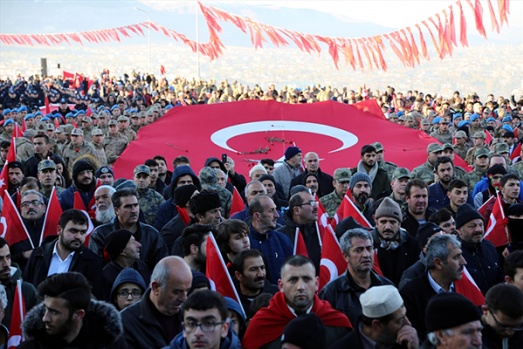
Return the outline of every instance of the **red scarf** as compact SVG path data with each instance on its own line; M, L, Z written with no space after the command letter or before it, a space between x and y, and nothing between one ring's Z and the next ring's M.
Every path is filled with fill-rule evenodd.
M257 349L271 342L281 336L285 327L290 321L297 317L290 310L285 301L285 296L283 292L278 292L273 297L270 302L268 307L260 309L251 320L242 342L242 348L247 349ZM328 301L320 300L318 296L314 294L314 304L311 312L314 313L321 319L325 326L353 328L350 321L344 314L332 308Z
M176 208L181 219L186 226L188 226L190 222L191 219L187 212L187 208L183 208L177 205Z

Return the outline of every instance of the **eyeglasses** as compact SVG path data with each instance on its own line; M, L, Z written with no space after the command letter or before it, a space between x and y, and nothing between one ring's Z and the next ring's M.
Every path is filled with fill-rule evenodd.
M502 331L512 330L513 331L519 331L523 330L523 324L521 324L514 326L508 326L500 323L495 316L493 312L489 309L489 312L492 316L495 322L497 327Z
M314 207L318 206L318 205L317 201L313 200L309 201L303 203L299 205L296 206L311 205L309 206Z
M133 296L131 297L134 298L138 298L142 296L142 292L138 290L134 290L130 291L126 290L122 290L118 292L117 291L117 296L121 298L128 298L129 295Z
M183 328L185 332L190 333L194 332L199 326L203 333L204 332L210 332L214 331L215 327L224 323L226 322L224 321L219 322L211 321L205 321L201 323L198 323L194 321L185 321L183 324Z
M33 200L31 201L26 201L21 203L21 207L24 208L31 206L29 205L38 206L44 204L41 201L37 200Z

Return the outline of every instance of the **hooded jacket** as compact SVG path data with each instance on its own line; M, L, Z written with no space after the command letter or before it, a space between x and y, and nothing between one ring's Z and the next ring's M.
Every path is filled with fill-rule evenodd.
M119 312L110 304L100 301L91 300L85 316L82 327L79 334L71 343L67 344L60 338L47 334L42 318L46 309L43 304L37 305L34 309L27 313L25 320L22 325L23 334L26 339L18 348L26 349L33 348L39 348L43 349L50 348L56 349L61 348L103 349L116 348L124 348L122 323Z
M210 163L214 161L218 162L221 170L225 173L226 173L228 178L232 184L237 189L239 193L244 193L245 188L247 183L245 177L237 172L233 175L230 173L228 173L222 161L219 159L215 157L210 157L205 160L205 162L204 166L209 166Z

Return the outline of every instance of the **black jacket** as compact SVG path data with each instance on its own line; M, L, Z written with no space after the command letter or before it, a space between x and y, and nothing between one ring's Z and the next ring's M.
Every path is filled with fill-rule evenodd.
M482 240L481 243L476 245L470 244L460 239L461 243L461 248L463 252L463 256L467 263L466 267L470 274L481 291L485 295L491 287L503 281L503 271L499 262L499 256L495 247L490 241Z
M409 209L405 209L402 213L403 220L401 224L401 227L405 229L409 234L411 236L416 239L418 231L420 223L412 216L408 210ZM435 212L435 210L431 208L427 208L425 215L425 218L427 222L429 221L429 217Z
M332 192L334 190L333 181L333 177L327 173L323 173L319 167L317 174L313 175L318 179L318 191L317 193L318 197L321 197ZM292 179L290 184L290 188L296 185L301 184L303 185L305 179L309 174L307 170Z
M46 309L43 304L36 306L32 311L28 312L22 326L24 337L29 339L23 343L17 348L26 349L34 349L32 348L45 349L75 348L82 349L114 349L118 348L125 349L125 344L123 338L123 329L120 315L114 306L104 302L100 301L91 300L90 304L85 315L82 328L79 334L71 343L67 344L58 337L47 334L42 318Z
M400 291L400 293L404 301L404 304L407 310L407 315L413 327L417 330L419 338L423 341L426 337L425 314L427 305L429 301L436 293L436 292L429 283L428 271L421 276L414 279L407 283Z
M137 241L139 241L142 246L141 247L140 259L145 262L150 270L153 270L158 261L167 256L168 254L167 248L163 239L159 232L153 227L147 224L138 221L138 230L133 235ZM89 243L89 248L94 252L100 256L103 256L103 252L105 245L105 240L110 233L116 230L121 229L119 225L117 217L115 217L112 221L98 227L92 232Z
M362 312L361 305L359 298L366 290L355 283L347 270L346 272L325 286L319 294L320 298L329 302L333 308L344 313L350 320L352 324L356 324ZM392 285L392 282L386 278L378 275L372 271L370 272L371 280L371 286Z
M22 218L23 223L26 228L28 233L31 240L27 239L17 242L10 246L10 251L12 256L12 260L17 263L22 271L24 270L28 260L23 257L23 253L27 251L32 250L40 245L40 239L42 232L45 215L39 219L32 221Z
M102 270L102 259L97 255L85 246L81 246L79 250L74 253L70 267L68 271L73 271L78 272L85 276L92 286L92 292L98 299L103 299L103 280L101 276ZM47 278L49 269L51 262L54 247L58 240L54 240L43 244L32 252L24 272L24 279L31 283L36 287L45 279Z
M366 349L362 341L363 339L359 327L359 322L358 326L352 331L346 335L329 347L329 349L348 349L346 348L355 349ZM407 347L404 345L394 344L393 346L387 347L382 348L394 349L405 348ZM382 346L375 346L378 347Z
M13 306L14 297L17 285L17 280L22 279L22 273L21 271L14 262L11 267L11 275L9 279L4 280L3 279L1 283L5 288L8 304L5 310L5 314L2 323L7 327L9 327L11 321ZM34 286L30 283L22 281L22 294L25 304L26 311L28 311L34 306L38 303L37 292Z

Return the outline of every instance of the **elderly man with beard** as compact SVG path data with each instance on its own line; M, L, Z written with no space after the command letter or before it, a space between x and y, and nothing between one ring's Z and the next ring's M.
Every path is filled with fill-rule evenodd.
M53 189L54 187L58 196L66 190L63 187L56 185L57 175L56 168L56 164L51 160L42 160L38 165L38 172L37 176L42 188L41 187L40 192L49 200Z
M111 197L116 191L114 188L108 185L102 185L96 189L94 194L95 202L95 220L93 223L97 226L110 222L115 216L114 206L111 201Z
M437 294L441 293L456 292L454 282L461 279L466 262L461 249L461 244L455 236L446 234L433 236L429 241L426 248L425 261L427 271L422 275L407 282L400 291L403 298L412 324L416 329L421 338L426 338L426 329L424 320L425 316L425 310L431 298Z
M76 191L79 193L86 211L89 211L94 204L92 203L95 189L96 189L96 180L94 176L94 168L90 163L84 160L79 160L74 163L72 175L73 184L59 195L59 201L63 211L70 209L74 207L74 195Z
M74 271L81 273L88 279L92 286L94 295L98 298L103 297L103 284L100 277L102 269L102 259L85 246L85 242L88 225L88 219L83 211L71 209L63 212L60 218L58 226L58 238L52 241L43 244L34 250L30 257L24 272L24 279L36 286L37 286L48 276L59 273Z
M463 255L468 264L467 269L478 287L484 295L494 285L503 281L503 274L496 249L491 242L483 239L485 231L483 217L473 208L469 204L465 204L459 207L456 217L456 228L462 245Z
M42 194L34 190L27 190L22 195L20 204L22 221L29 235L28 239L25 239L13 244L11 247L12 260L17 263L23 271L34 248L40 246L40 240L45 219L46 205Z
M315 269L319 271L321 256L321 244L316 225L318 218L318 204L314 196L306 192L298 192L292 196L289 203L290 205L288 210L284 215L284 226L276 230L283 233L296 245L296 233L301 234L306 246L309 258L314 262Z
M103 269L102 271L104 282L105 299L109 302L113 300L110 297L111 290L116 279L122 270L126 268L132 268L140 274L146 284L149 284L150 272L146 264L140 260L140 255L141 245L134 237L131 232L121 229L113 232L108 236L104 250L104 256L108 256L110 261Z
M374 242L374 247L377 251L379 265L384 275L396 285L398 285L404 271L417 261L419 258L420 249L417 242L407 231L400 227L400 223L402 220L401 210L396 202L389 198L385 198L381 203L375 212L376 226L371 232Z
M111 200L113 204L116 216L111 222L102 225L96 228L91 235L89 242L89 248L97 254L102 256L106 238L113 230L123 229L131 231L136 240L140 242L142 246L140 259L147 264L151 271L158 261L169 254L164 241L161 235L155 228L139 221L140 208L138 202L136 190L125 188L117 191L112 195Z
M361 159L356 167L350 170L354 176L355 172L365 173L370 177L372 189L370 197L376 200L381 197L388 195L391 190L387 173L384 169L380 168L376 160L376 149L371 145L364 145L361 150Z

